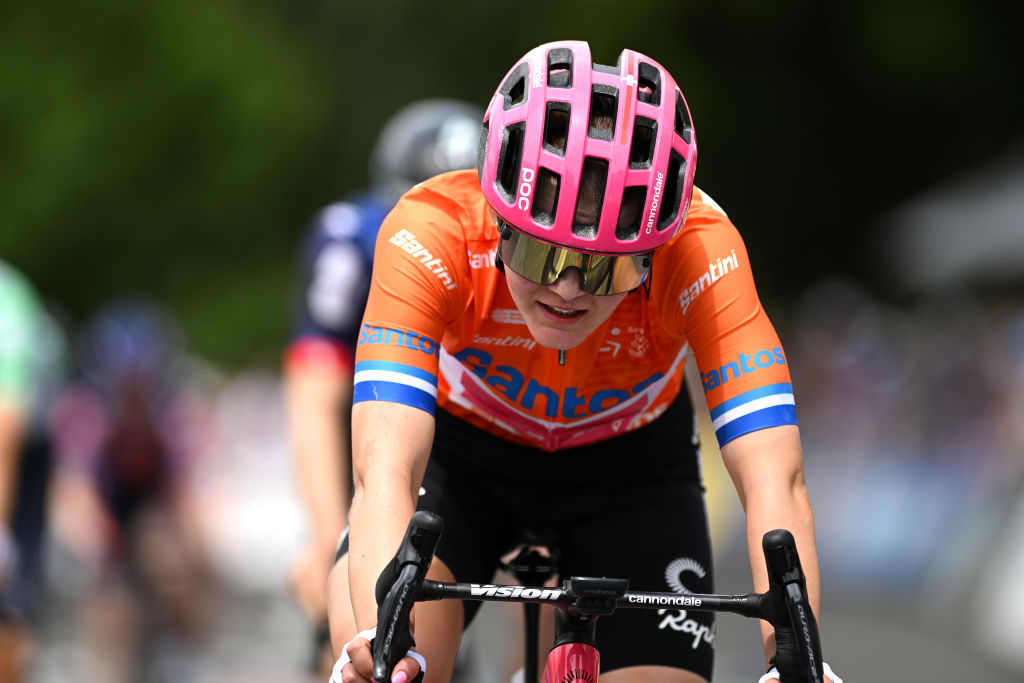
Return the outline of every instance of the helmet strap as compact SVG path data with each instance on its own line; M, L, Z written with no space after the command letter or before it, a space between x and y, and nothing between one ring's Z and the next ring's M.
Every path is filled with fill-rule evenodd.
M500 255L500 244L495 253L494 262L495 267L502 273L505 274L505 267ZM507 226L503 228L499 228L500 234L502 240L507 240L511 238L512 229Z
M649 268L647 276L639 286L627 292L631 294L641 289L645 292L645 297L649 302L651 287L651 283L653 276L653 253L651 256L651 264Z

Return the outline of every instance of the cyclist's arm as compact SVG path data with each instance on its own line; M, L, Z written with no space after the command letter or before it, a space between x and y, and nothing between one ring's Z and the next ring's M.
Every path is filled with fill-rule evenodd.
M358 205L340 201L317 214L306 236L299 271L300 296L295 299L293 336L284 359L284 374L292 456L311 527L310 540L293 565L292 579L296 597L313 618L321 618L326 608L326 579L341 532L345 527L351 495L351 453L350 432L354 350L370 280L369 257L362 239L377 226Z
M292 357L285 363L284 374L290 436L295 467L310 520L311 532L309 547L300 560L293 578L295 591L301 603L312 616L319 618L324 616L326 577L341 533L346 523L350 497L350 411L352 392L352 375L351 362L317 363Z
M355 493L350 514L349 582L356 625L360 631L375 626L377 620L375 592L377 578L400 544L409 520L413 514L433 440L434 419L432 414L414 407L383 401L365 401L353 406L353 466Z
M756 591L763 592L768 589L768 579L761 542L764 532L779 528L789 529L795 538L806 578L808 593L814 614L819 615L820 586L812 510L805 485L799 431L795 425L785 425L750 432L734 439L723 446L721 452L746 514L746 532L749 557ZM774 631L766 622L761 621L766 662L776 651Z
M348 553L343 567L332 573L329 593L332 597L331 631L337 653L357 633L377 625L375 585L384 567L393 558L414 510L433 441L441 341L448 325L458 319L472 297L471 279L459 205L437 192L422 185L404 196L382 225L377 238L372 283L357 343L352 418L353 468L354 494L349 515ZM366 654L365 646L353 644L355 649ZM344 623L345 617L354 618L354 624ZM416 666L410 657L404 666ZM347 586L342 585L347 566ZM343 603L350 597L351 609Z
M25 411L14 401L8 399L0 392L0 533L4 533L9 526L12 512L22 441L26 425Z
M27 427L34 386L36 381L33 349L41 341L37 338L40 309L35 291L21 275L0 261L0 535L0 543L12 544L8 529L16 493L15 489L23 439ZM0 580L3 580L3 557L11 557L5 553L0 558ZM0 546L0 553L7 549Z

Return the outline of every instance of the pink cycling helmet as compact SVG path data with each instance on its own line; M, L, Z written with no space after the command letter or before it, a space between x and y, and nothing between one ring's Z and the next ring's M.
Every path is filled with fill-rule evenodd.
M697 149L688 106L674 79L661 65L637 51L623 50L615 67L593 64L589 44L583 41L558 41L533 48L508 73L494 95L485 114L478 159L481 188L487 200L501 219L529 236L573 250L610 254L636 254L650 251L668 241L683 225L691 198ZM581 185L591 192L589 201L598 211L577 212Z

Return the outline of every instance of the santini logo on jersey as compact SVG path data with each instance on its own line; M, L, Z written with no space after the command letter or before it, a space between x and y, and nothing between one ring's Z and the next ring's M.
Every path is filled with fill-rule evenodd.
M486 269L494 266L497 253L496 248L487 252L477 253L470 251L468 253L468 262L471 269Z
M428 337L419 335L415 332L407 330L401 330L372 326L368 324L363 324L359 337L358 344L381 344L417 350L426 354L439 357L440 345Z
M474 336L473 342L478 344L504 346L507 347L517 347L532 350L538 343L532 338L514 336L508 335L504 337L487 337L479 334Z
M774 364L785 365L786 361L783 351L781 347L776 347L771 350L761 350L751 355L744 353L739 354L738 360L727 363L715 370L711 370L706 373L701 372L700 376L706 393L727 382L731 379L737 379L743 374L747 374L762 369L767 368Z
M719 258L708 266L708 270L690 285L680 296L680 304L684 315L692 303L705 289L729 272L739 267L735 250L731 250L731 255L724 258Z
M416 240L415 235L404 229L398 232L390 238L389 242L398 246L418 260L441 280L447 289L453 289L457 286L440 259L436 258Z

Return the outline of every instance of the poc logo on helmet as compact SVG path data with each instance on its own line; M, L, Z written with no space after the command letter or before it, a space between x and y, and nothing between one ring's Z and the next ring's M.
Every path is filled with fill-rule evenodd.
M516 204L517 208L524 211L529 210L529 199L532 194L533 184L535 173L533 169L523 167L521 173L520 184L518 190L518 198Z

